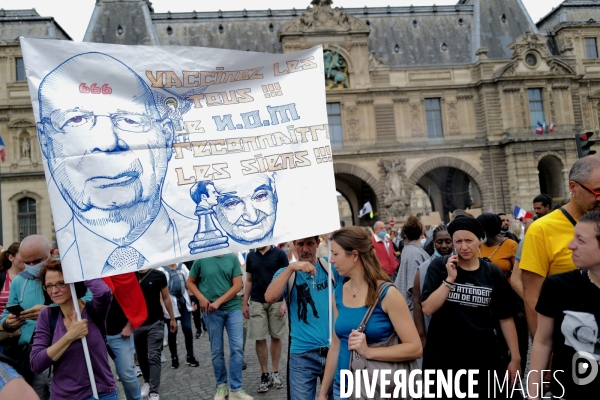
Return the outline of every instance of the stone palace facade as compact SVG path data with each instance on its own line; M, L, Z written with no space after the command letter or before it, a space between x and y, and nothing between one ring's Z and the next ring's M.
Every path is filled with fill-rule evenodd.
M545 192L557 202L567 197L567 173L577 158L574 136L579 131L599 131L600 61L597 50L600 37L600 3L592 0L567 0L534 24L520 0L460 0L453 6L370 7L345 9L325 0L314 0L306 9L247 11L156 13L148 0L98 0L83 41L122 44L200 46L264 52L286 53L320 45L324 48L326 91L336 185L351 210L345 221L360 225L373 224L368 216L358 220L357 213L366 200L371 202L377 219L401 221L411 214L438 211L444 219L456 207L511 212L514 204L530 209L533 196ZM6 162L1 165L1 187L3 244L7 244L35 231L52 238L53 228L37 136L17 36L21 35L71 40L51 17L40 17L34 10L0 11L0 133L6 145Z

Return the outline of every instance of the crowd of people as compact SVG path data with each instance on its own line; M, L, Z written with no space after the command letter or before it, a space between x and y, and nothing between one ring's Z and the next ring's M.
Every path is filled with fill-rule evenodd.
M384 363L418 362L423 369L450 371L475 369L494 372L522 389L496 398L541 398L547 390L558 399L584 399L600 392L600 377L576 377L575 357L582 356L592 363L599 363L600 279L600 158L591 155L576 162L569 173L570 200L552 210L552 199L543 194L533 198L534 219L519 221L502 214L487 213L474 217L466 210L453 211L450 223L426 228L414 215L407 218L400 230L389 229L379 220L372 228L346 227L331 233L180 264L68 285L64 281L60 255L43 236L33 235L9 246L0 254L0 394L2 398L43 399L93 399L81 338L86 338L100 400L118 399L116 381L111 371L111 358L127 400L159 399L163 345L168 342L172 368L181 368L176 344L179 325L183 334L187 367L201 366L194 353L193 319L198 339L207 330L211 356L202 366L212 365L216 386L214 400L253 399L243 389L255 384L258 394L285 387L289 399L339 399L343 388L340 371L350 368L352 355ZM260 382L243 382L246 337L254 345L261 372ZM285 337L290 343L286 379L282 379L280 360ZM488 399L489 375L482 374L473 392ZM398 344L380 346L395 334ZM467 379L458 380L459 387L466 390ZM140 370L144 384L139 386L136 369ZM229 362L224 359L228 346Z

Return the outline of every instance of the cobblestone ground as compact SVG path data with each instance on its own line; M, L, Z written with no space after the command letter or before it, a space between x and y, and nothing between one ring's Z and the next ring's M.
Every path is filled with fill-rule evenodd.
M178 335L178 353L181 366L177 369L171 369L171 356L167 345L163 350L163 355L167 361L162 364L162 369L160 393L161 400L213 400L216 387L211 361L208 333L204 333L200 339L194 339L194 353L200 363L200 367L190 367L185 364L185 349L183 333L179 328ZM285 385L280 389L269 388L267 393L257 393L261 372L255 350L255 344L251 341L246 342L245 358L248 368L243 371L243 389L257 400L287 400L286 372L288 345L287 336L283 342L281 358L279 366L279 374ZM119 399L125 400L121 384L117 380L117 385L119 393ZM229 352L228 345L225 345L225 357L227 365L229 364ZM529 363L531 340L527 357ZM143 383L143 379L139 377L140 387ZM115 378L114 365L112 365ZM272 371L270 364L268 369ZM227 339L225 334L225 344Z
M167 361L162 364L160 395L161 400L212 400L216 391L216 385L212 367L208 334L204 333L200 339L194 339L194 353L201 365L195 368L185 365L185 358L186 354L183 334L180 328L178 334L178 353L181 366L177 369L171 369L171 356L167 345L163 348L163 355ZM281 358L279 366L279 374L285 385L280 389L269 388L267 393L257 393L258 385L260 381L261 372L255 350L255 343L247 340L245 352L245 359L248 368L243 371L243 389L256 399L267 400L282 400L287 398L286 373L288 342L286 337L283 342ZM125 399L121 384L117 380L117 385L119 393L119 399ZM226 365L229 365L229 349L227 344L225 350ZM144 383L140 376L139 380L140 386ZM268 369L272 371L270 364ZM225 335L225 344L227 340Z

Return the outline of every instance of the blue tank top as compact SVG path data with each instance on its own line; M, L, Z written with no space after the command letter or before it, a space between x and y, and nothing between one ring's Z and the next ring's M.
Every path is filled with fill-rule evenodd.
M337 336L340 340L340 346L338 360L338 366L334 379L336 383L340 384L340 369L349 369L350 353L348 349L348 339L353 329L357 329L368 309L368 306L354 307L346 307L343 302L343 284L338 284L335 289L335 299L338 312L338 316L335 322L335 331ZM367 344L376 343L387 340L394 330L394 328L386 312L381 308L381 300L375 309L368 322L364 332L367 338ZM386 295L389 287L384 290L381 296L382 301Z

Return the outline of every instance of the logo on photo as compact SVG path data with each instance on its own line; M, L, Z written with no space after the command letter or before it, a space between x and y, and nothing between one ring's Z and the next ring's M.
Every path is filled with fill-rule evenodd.
M584 351L577 351L572 358L572 378L575 384L580 385L586 385L592 382L598 376L598 363L592 354Z

